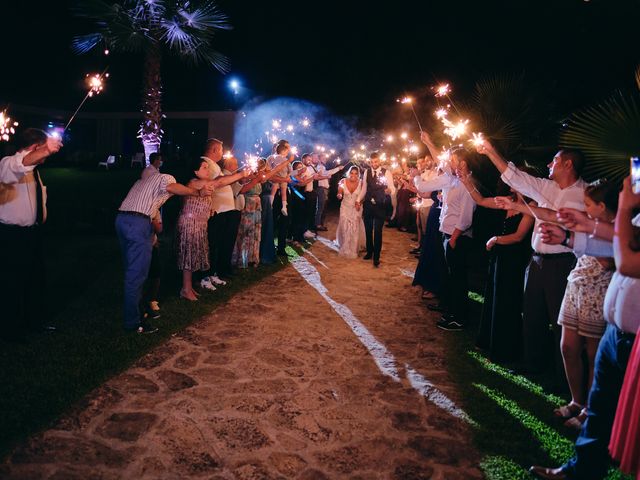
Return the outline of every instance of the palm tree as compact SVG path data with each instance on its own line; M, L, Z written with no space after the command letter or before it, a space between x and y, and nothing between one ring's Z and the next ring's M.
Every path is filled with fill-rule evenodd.
M175 55L193 64L209 64L222 73L228 72L228 59L211 47L216 30L231 29L226 17L211 0L198 1L186 0L121 0L115 3L101 0L84 0L77 9L78 15L95 21L96 32L75 37L72 44L73 51L80 54L86 53L99 45L111 51L139 53L144 54L144 83L142 103L143 121L137 136L142 140L147 160L152 152L158 151L162 137L162 92L161 69L163 54L167 53Z
M583 150L587 158L585 177L589 179L601 177L605 177L612 181L620 181L629 174L629 160L631 156L637 156L640 152L640 95L636 92L627 93L619 91L614 94L607 100L595 106L586 108L572 114L568 122L566 130L561 133L560 140L561 146L579 148Z

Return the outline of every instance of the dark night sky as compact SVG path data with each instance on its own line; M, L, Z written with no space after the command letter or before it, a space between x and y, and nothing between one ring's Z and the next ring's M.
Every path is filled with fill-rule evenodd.
M603 99L614 89L632 87L634 67L640 62L639 39L640 2L636 0L571 0L415 1L395 0L382 6L369 2L254 1L219 0L220 8L229 15L234 31L220 33L218 48L230 57L233 73L248 87L247 96L294 96L321 103L341 113L367 116L405 92L433 84L436 78L450 81L458 91L470 88L479 77L490 72L524 71L532 83L557 84L549 93L565 110L583 106ZM96 53L78 57L69 50L73 34L88 32L86 24L72 15L70 0L9 2L3 8L2 74L0 78L0 107L8 102L72 109L83 96L82 76L103 66L106 58ZM203 110L232 108L232 99L223 77L211 68L190 68L170 60L164 65L165 105L166 110ZM99 110L137 110L141 85L141 61L135 56L110 55L112 76L105 92L87 108Z

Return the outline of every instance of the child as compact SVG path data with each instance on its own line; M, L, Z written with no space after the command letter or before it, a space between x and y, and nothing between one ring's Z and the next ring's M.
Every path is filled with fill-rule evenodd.
M287 140L282 140L275 146L275 155L271 155L267 160L269 167L273 169L285 162L291 162L294 158L293 154L289 155L291 148ZM288 184L286 182L278 183L273 182L270 197L271 206L273 204L276 193L279 188L281 197L282 205L281 211L283 215L288 216L287 205L287 188ZM288 167L288 173L292 173L290 167Z

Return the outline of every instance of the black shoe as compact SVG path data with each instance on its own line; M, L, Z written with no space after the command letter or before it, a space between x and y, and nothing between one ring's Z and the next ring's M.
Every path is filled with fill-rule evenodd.
M421 249L419 248L415 248L409 251L411 252L408 253L416 255L417 254L419 255L421 251Z
M372 253L367 253L363 258L363 260L369 260L373 258L373 257Z
M443 306L439 304L428 304L427 306L428 310L442 313L446 312L446 308Z
M149 321L143 320L138 327L136 331L139 334L150 334L154 333L158 331L158 328L152 325Z
M286 257L288 256L286 251L284 250L278 250L277 253L278 256L282 256Z
M448 331L461 331L465 326L455 320L444 317L436 324L438 328Z
M374 259L373 263L374 267L378 268L380 264L380 260L378 259Z

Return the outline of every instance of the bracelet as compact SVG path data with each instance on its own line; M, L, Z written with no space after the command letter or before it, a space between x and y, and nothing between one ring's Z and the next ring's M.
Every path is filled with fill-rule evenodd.
M565 230L565 237L560 244L566 247L567 247L569 242L571 238L571 231L569 230Z
M589 234L589 238L591 239L595 238L597 231L599 223L599 219L597 218L596 217L593 230L591 234Z

